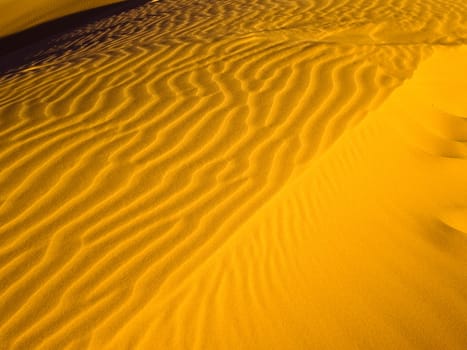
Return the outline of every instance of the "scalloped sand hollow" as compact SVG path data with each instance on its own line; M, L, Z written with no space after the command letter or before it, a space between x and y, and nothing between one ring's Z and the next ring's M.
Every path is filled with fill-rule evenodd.
M55 37L27 63L0 75L0 349L434 349L467 349L467 31L467 4L460 0L289 1L257 0L213 1L168 0L146 4Z

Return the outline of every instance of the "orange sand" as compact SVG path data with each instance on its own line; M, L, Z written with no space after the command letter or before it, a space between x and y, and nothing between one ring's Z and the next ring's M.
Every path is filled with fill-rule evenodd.
M463 350L467 349L467 27L467 4L461 0L388 1L304 0L166 1L151 3L71 32L25 64L0 77L0 349L294 349L404 349Z
M71 14L82 11L126 0L36 0L0 0L0 8L1 12L0 25L0 38L32 27L39 24Z

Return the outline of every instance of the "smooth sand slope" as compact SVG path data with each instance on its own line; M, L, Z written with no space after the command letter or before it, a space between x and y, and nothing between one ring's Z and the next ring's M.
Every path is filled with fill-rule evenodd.
M394 93L378 111L369 115L358 127L348 132L322 157L295 179L289 182L239 229L231 240L214 254L192 278L183 283L183 288L168 298L168 305L141 313L134 324L127 328L136 337L142 324L156 320L139 345L147 349L156 342L160 348L190 348L193 343L199 348L270 349L466 349L467 341L467 105L463 92L467 90L467 48L460 51L442 51L421 66L415 77ZM167 283L160 294L170 294L181 280L174 278ZM129 335L123 333L113 344L124 343ZM443 96L445 89L451 92Z
M467 41L467 6L461 1L179 1L153 2L54 38L42 51L36 48L30 62L0 76L0 349L465 349L467 345L467 205L467 108L464 97L467 86L467 51L461 48Z
M123 1L126 0L62 0L58 1L44 0L0 0L0 13L2 14L0 20L0 38L48 21L81 11Z

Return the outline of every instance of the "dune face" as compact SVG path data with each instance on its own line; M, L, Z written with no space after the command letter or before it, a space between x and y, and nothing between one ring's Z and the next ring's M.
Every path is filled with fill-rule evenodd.
M461 0L429 1L269 1L180 1L152 2L59 35L21 52L28 59L16 62L11 54L0 80L0 349L467 349L467 104L464 96L467 89L467 4Z
M21 0L0 0L0 10L2 14L0 21L0 38L29 28L42 23L67 15L86 10L123 1L125 0L89 0L85 1L79 0L62 0L58 1L44 0L25 1Z

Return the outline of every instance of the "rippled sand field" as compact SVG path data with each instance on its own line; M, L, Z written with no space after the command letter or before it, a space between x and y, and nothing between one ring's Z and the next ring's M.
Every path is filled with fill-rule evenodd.
M34 43L23 51L1 55L0 68L0 349L201 349L317 350L364 349L467 350L467 3L462 0L162 0L147 2Z

